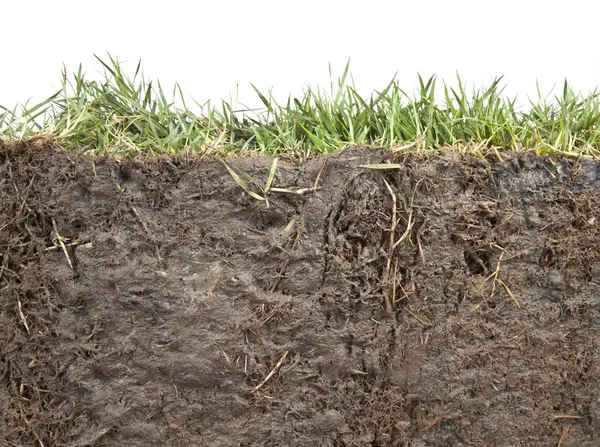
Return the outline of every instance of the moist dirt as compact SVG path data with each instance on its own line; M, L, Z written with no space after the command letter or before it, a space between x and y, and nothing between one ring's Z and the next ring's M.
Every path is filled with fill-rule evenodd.
M126 160L92 158L51 148L0 146L0 446L579 446L600 446L600 163L591 160L553 159L527 154L474 158L450 150L434 154L395 154L379 149L357 147L297 164L278 160L271 188L265 195L245 174L265 189L273 163L269 158L229 159L228 164L255 196L247 194L221 161L184 157ZM362 164L399 163L398 169L374 170Z

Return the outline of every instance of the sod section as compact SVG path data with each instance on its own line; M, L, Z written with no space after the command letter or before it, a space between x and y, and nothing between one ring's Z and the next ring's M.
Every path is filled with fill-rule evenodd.
M534 445L597 446L600 435L600 373L598 369L600 284L600 165L593 160L553 159L526 154L505 154L504 159L463 156L454 151L401 155L378 149L356 148L294 164L261 157L208 162L186 156L128 160L80 155L61 150L2 146L0 152L0 440L2 445L139 446L192 445L223 446L367 446L530 446ZM389 162L394 169L373 169Z

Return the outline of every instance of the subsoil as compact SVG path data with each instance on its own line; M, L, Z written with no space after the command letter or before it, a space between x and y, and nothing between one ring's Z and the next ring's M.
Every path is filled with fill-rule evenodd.
M0 446L600 446L600 249L600 162L551 158L525 154L474 158L452 150L428 154L395 154L375 148L355 148L297 163L278 161L272 186L289 191L270 190L262 201L244 191L220 161L186 157L124 160L97 158L24 144L0 147ZM272 158L229 159L228 163L250 187L246 174L266 186ZM398 169L374 170L361 165L396 162Z

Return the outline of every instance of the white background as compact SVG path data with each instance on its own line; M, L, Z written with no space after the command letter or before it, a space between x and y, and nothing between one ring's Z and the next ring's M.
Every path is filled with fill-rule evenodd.
M341 73L347 60L351 57L351 70L360 92L367 95L374 89L382 89L395 74L406 91L413 92L417 84L417 72L427 78L433 74L453 85L456 72L471 85L480 86L503 74L509 96L519 95L519 103L526 104L528 96L536 95L536 79L547 94L555 86L557 92L566 77L578 91L588 92L600 84L600 54L598 50L599 8L596 1L478 0L345 1L229 0L195 1L78 0L6 1L2 2L0 32L2 47L0 73L0 104L7 106L30 99L34 101L48 96L58 88L63 63L71 73L82 63L85 73L97 77L101 67L93 55L106 59L107 52L121 60L127 72L132 73L141 58L146 78L159 79L169 94L175 81L179 82L185 94L201 102L235 97L237 88L241 102L251 106L259 105L249 83L264 91L272 89L277 98L286 99L288 94L298 95L306 85L328 85L330 63L335 77Z

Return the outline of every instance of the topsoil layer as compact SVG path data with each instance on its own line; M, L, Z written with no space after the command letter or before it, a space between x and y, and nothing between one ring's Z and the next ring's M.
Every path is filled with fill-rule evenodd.
M508 154L506 160L466 158L450 151L435 155L394 157L383 150L356 148L296 165L279 161L272 186L300 192L269 191L265 202L246 194L221 162L181 158L124 161L86 158L58 150L2 147L0 153L0 446L596 446L600 445L600 381L599 346L600 308L600 163ZM243 179L246 172L264 186L273 162L265 157L228 161ZM359 165L390 161L401 163L398 170L371 170Z

